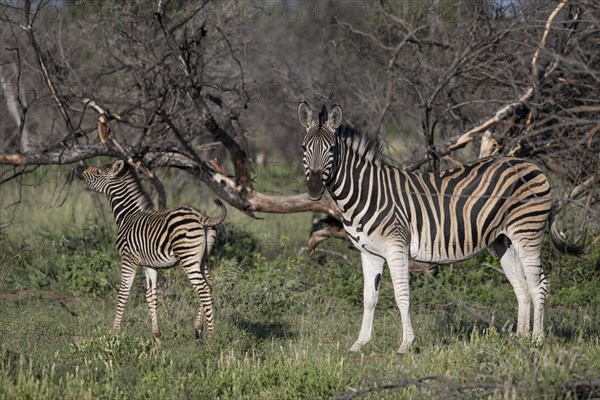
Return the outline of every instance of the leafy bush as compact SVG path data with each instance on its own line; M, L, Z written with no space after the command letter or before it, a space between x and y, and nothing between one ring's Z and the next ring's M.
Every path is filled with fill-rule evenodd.
M210 256L218 260L225 259L233 259L240 263L245 262L248 257L257 252L260 248L260 242L253 234L232 223L226 221L217 227L217 237Z
M254 315L266 318L274 318L298 309L304 304L301 300L303 289L303 285L297 272L297 267L303 257L288 258L284 256L278 256L271 261L261 253L252 253L246 261L241 263L232 258L222 262L219 270L218 289L220 296L217 301L234 305L243 315Z
M27 243L18 242L3 235L0 238L1 247L0 256L0 266L2 266L2 274L0 277L0 288L4 291L10 292L16 290L27 288L34 288L38 289L49 285L51 281L48 276L48 271L44 271L43 260L38 251L34 251Z
M111 276L117 270L118 258L114 242L114 232L96 223L87 223L81 228L69 227L58 233L49 232L39 233L39 239L34 243L22 243L12 238L2 237L2 255L0 255L0 262L8 266L0 284L4 290L11 291L26 289L40 289L44 288L63 289L67 288L77 294L89 294L100 295L107 294L110 289Z
M52 249L58 253L63 254L81 253L86 254L92 251L114 251L115 245L116 233L112 223L110 228L100 224L96 221L89 220L81 227L76 227L70 226L57 235L55 232L47 232L41 236L50 244Z
M363 299L363 280L362 271L359 266L341 265L331 265L330 262L319 265L317 260L306 268L305 278L310 286L314 294L322 298L332 297L341 300L349 305L358 306L362 305ZM385 300L385 296L380 296L380 301L377 307L386 308L390 305Z
M92 250L86 255L76 253L71 255L67 254L61 254L58 259L57 263L60 270L60 279L67 283L68 287L76 294L106 295L111 289L111 281L116 282L116 278L112 272L117 270L117 263L113 256L109 253L96 250Z

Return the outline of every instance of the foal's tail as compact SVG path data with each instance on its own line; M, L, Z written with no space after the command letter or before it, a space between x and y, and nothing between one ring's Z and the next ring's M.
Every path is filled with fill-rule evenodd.
M219 215L215 217L207 217L203 222L204 226L208 226L213 227L218 225L223 222L227 214L227 209L219 199L214 199L214 203L219 207L221 211Z

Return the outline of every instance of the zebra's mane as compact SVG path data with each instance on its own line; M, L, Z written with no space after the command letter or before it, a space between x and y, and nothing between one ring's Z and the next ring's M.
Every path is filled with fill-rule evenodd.
M354 152L359 156L377 165L382 165L384 162L383 152L379 141L377 137L373 137L361 132L353 127L343 124L336 131L336 135L338 139L345 143L346 148Z
M124 165L124 169L123 173L128 181L127 185L132 188L137 196L138 205L143 209L151 210L155 208L154 207L152 202L146 192L143 188L141 180L136 171L127 164Z

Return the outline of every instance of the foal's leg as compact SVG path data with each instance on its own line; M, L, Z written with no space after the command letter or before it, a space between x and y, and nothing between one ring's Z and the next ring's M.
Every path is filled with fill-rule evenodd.
M199 297L201 305L200 306L194 323L194 327L196 339L200 339L203 329L203 322L206 321L206 333L208 339L212 338L214 332L213 309L213 303L211 293L211 289L202 272L199 263L192 266L184 268L192 285L195 289Z
M122 317L136 273L137 267L134 263L124 260L123 259L121 267L121 280L118 293L116 315L114 320L112 332L115 334L119 332L121 324Z
M152 337L155 342L160 338L160 333L157 320L157 270L149 267L145 267L144 270L146 278L147 287L146 294L146 298L149 308L151 317L152 325Z

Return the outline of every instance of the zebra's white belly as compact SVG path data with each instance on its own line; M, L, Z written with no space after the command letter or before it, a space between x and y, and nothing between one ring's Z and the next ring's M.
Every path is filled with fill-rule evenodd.
M409 247L410 251L410 258L420 261L430 263L444 261L448 259L447 255L441 247L435 243L428 245L424 243L419 243L418 239L411 239Z
M463 245L463 249L460 249L459 246L450 246L446 248L443 241L440 241L432 244L426 243L419 243L418 240L411 240L410 245L410 258L419 261L429 263L448 263L461 261L472 257L483 250L486 246L479 246L475 248L467 244Z
M350 226L345 226L345 229L351 241L356 248L361 251L365 251L385 257L386 253L386 246L382 241L378 240L372 236L368 236L365 232L361 230L357 230L356 227Z
M150 255L145 255L141 257L141 262L140 264L148 267L155 268L167 268L175 266L177 262L177 258L170 254L168 255L164 255L160 256L156 255L148 256Z
M455 246L452 248L445 248L442 241L432 245L425 243L420 243L417 239L412 239L409 245L409 258L418 261L429 263L448 263L461 261L472 257L483 250L485 246L478 248L467 247L463 249L465 254ZM378 255L386 258L387 254L391 251L393 246L385 240L374 235L369 236L363 231L353 226L345 226L345 229L348 234L351 241L358 250Z

